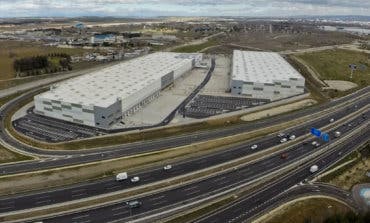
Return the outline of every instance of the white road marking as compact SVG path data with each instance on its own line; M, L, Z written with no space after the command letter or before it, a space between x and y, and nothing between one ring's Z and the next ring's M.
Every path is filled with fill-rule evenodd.
M190 188L185 188L184 191L189 191L197 188L199 186L194 185L196 186L188 187Z
M91 215L87 214L86 215L76 216L78 217L73 217L72 220L75 220L88 217Z

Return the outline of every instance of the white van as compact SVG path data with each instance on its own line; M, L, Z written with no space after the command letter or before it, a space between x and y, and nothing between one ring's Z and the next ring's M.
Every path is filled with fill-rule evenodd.
M123 173L118 173L116 176L116 181L122 181L128 179L128 175L127 172L121 172Z

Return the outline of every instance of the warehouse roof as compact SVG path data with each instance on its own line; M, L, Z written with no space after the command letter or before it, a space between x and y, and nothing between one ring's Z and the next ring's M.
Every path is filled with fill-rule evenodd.
M238 50L234 50L233 57L233 67L232 80L240 80L246 82L268 83L272 83L275 81L289 81L289 78L304 79L294 68L277 53L269 52L243 51Z
M54 100L71 103L75 103L88 106L94 105L104 107L111 105L118 99L123 100L134 93L146 88L154 82L159 80L163 76L183 65L189 62L193 57L184 56L183 54L166 52L159 52L141 57L106 68L84 75L62 82L54 86L50 91L40 94L39 97L45 98L50 100Z

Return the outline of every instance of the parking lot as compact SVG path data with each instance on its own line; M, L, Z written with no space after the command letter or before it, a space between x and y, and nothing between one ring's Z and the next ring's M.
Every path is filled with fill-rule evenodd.
M71 140L89 137L101 135L106 134L105 130L97 129L92 127L80 125L39 115L33 113L32 111L33 107L29 109L28 108L26 116L20 118L14 121L13 120L13 125L16 130L30 137L41 141L54 142L70 141Z
M239 110L244 108L248 108L265 104L270 102L270 100L264 99L253 99L249 98L221 96L203 95L198 95L186 106L185 113L185 117L196 118L202 118L209 117L215 115Z

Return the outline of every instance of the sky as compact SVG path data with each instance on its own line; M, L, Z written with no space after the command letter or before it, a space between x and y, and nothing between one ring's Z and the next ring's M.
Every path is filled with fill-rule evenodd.
M0 17L65 17L88 16L142 17L165 16L249 16L253 17L258 16L275 16L279 17L284 16L311 15L370 15L370 0L0 0Z

